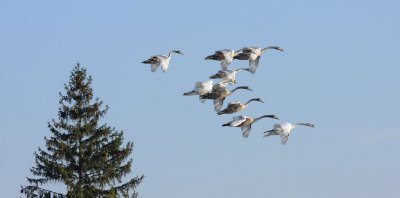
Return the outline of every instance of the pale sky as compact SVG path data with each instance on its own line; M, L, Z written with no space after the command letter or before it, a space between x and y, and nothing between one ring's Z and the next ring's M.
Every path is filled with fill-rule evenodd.
M32 176L29 170L34 164L33 152L44 145L44 136L51 136L46 122L57 118L59 96L74 65L79 62L92 74L94 94L111 107L103 122L124 131L125 141L134 141L133 172L127 177L144 174L145 180L137 189L141 197L201 198L242 197L262 198L266 197L287 198L331 197L400 198L400 160L398 156L400 136L399 124L400 78L399 40L400 30L400 3L394 0L372 1L266 1L144 1L38 1L0 0L0 80L1 128L0 153L2 157L0 168L1 197L19 197L20 185L27 185L26 176ZM211 100L202 105L196 97L185 97L181 94L192 89L195 81L203 81L220 69L219 62L203 60L218 49L237 49L247 46L264 46L277 45L285 49L283 53L274 51L264 54L256 74L240 73L237 78L239 85L250 85L254 91L239 91L225 101L244 101L256 97L262 98L266 103L255 103L237 115L259 116L266 114L276 114L284 122L314 122L317 128L297 127L284 147L277 137L262 138L262 132L271 129L276 120L264 119L254 124L249 138L243 139L239 128L220 127L235 115L215 115ZM149 66L140 63L152 55L164 54L173 49L184 51L185 56L173 55L168 73L150 72ZM244 61L234 61L230 68L244 67L248 63ZM50 189L63 189L51 184Z

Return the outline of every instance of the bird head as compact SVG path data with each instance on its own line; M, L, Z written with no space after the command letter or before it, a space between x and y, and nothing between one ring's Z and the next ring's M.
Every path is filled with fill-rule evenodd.
M278 120L280 119L275 115L272 115L271 118Z
M244 89L246 89L250 91L253 91L251 87L250 89L250 86L244 86Z
M257 98L253 99L253 100L264 103L264 101L260 98Z
M245 89L250 91L254 91L249 87L251 86L241 86L236 88L241 89Z
M280 48L282 47L276 46L272 46L274 47L270 47L273 49L284 52L284 49Z
M184 55L183 52L182 52L179 50L173 50L173 52L181 55Z

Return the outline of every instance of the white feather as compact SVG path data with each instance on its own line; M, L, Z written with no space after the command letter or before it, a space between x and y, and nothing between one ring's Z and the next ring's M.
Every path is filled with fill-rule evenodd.
M168 70L170 59L170 57L164 56L158 56L160 59L161 68L163 72L166 72Z

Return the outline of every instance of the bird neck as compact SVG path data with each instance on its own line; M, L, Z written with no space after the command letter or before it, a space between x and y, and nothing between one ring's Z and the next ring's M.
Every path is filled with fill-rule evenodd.
M267 50L272 48L271 47L267 47L262 49L261 48L261 53L263 53Z
M270 115L264 115L262 116L261 116L257 118L254 119L253 123L259 120L264 118L271 117L271 118L274 116Z
M259 101L259 99L254 98L252 99L251 99L247 102L245 104L246 106L250 103L254 101Z
M294 128L301 125L304 126L309 126L310 128L311 124L309 123L295 123L297 124L293 124L292 127L293 128Z
M171 56L173 52L174 51L170 51L168 55L168 57L172 57Z
M244 70L250 72L250 69L248 68L240 68L236 70L239 70L237 71Z
M239 89L246 89L248 88L244 86L240 86L235 88L230 92L232 93Z

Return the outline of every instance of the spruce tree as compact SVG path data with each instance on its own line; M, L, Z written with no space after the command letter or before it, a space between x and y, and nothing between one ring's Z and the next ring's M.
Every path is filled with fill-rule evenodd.
M92 80L91 76L87 77L86 70L77 63L70 75L70 80L68 84L65 84L65 95L60 92L60 105L58 113L58 120L51 120L48 124L52 137L45 137L45 150L39 147L38 151L34 153L35 157L35 164L30 170L36 178L27 178L29 185L21 187L21 192L28 197L57 197L80 198L105 197L137 197L136 188L139 183L143 180L144 176L137 176L125 182L121 181L127 174L131 172L132 164L132 159L127 159L133 150L133 142L128 142L124 147L123 142L123 131L118 131L114 128L107 125L99 123L100 119L104 117L108 109L107 105L103 108L103 102L98 99L93 99L93 91L91 87ZM66 185L66 194L52 191L41 186L50 182L60 182Z

